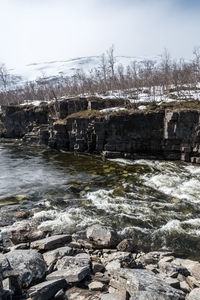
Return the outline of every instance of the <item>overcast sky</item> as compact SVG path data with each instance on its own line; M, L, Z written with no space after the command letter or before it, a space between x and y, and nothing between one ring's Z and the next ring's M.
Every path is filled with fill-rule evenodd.
M80 0L0 0L0 62L4 62L8 67L14 67L34 62L39 62L57 60L65 60L76 57L95 55L100 55L114 43L116 55L135 56L148 56L160 54L164 48L168 49L172 56L191 58L194 46L200 45L200 0Z

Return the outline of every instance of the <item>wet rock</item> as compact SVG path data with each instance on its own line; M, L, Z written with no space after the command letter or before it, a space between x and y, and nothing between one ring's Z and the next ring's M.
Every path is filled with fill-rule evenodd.
M31 228L31 226L27 224L20 224L20 225L13 227L10 228L6 231L9 238L12 242L15 245L23 243L25 243L37 240L43 238L45 233L39 230L38 230Z
M130 239L126 239L122 240L117 246L117 248L119 251L126 252L134 252L136 250L136 246L134 242L134 240Z
M195 288L195 289L190 292L190 293L186 298L186 300L199 300L200 298L200 288Z
M134 292L132 295L131 299L129 300L172 300L172 298L167 296L162 293L151 292L143 291L137 291L139 292Z
M66 280L67 283L77 283L84 279L90 272L90 271L89 267L68 267L68 268L61 270L56 271L52 273L47 276L47 280L52 280L61 279L61 278Z
M152 272L147 270L137 269L119 269L112 272L112 278L110 282L110 285L117 289L121 290L125 290L129 292L130 295L136 291L142 291L153 292L158 293L158 291L163 292L166 296L171 297L174 299L184 299L184 293L175 289L169 285L164 281L158 277Z
M31 247L32 249L45 250L53 250L60 247L64 246L68 243L71 242L71 235L56 235L54 236L48 237L44 239L38 240L34 242L31 243Z
M88 285L88 286L90 290L95 291L102 291L103 290L105 286L102 282L94 281L92 282Z
M89 241L93 243L93 245L94 245L99 248L113 248L116 246L117 246L119 239L117 232L106 227L104 227L100 225L92 225L94 226L89 227L86 232L86 235Z
M5 256L8 260L11 267L19 276L19 281L21 286L26 287L27 287L32 283L36 282L44 277L46 270L46 265L43 258L41 254L34 250L15 250L5 254Z
M44 253L43 256L45 261L47 265L48 266L49 266L53 263L54 263L58 260L62 258L64 256L68 256L73 254L74 253L73 249L67 246L65 247L57 248L57 249L50 251Z
M63 279L57 279L59 280L46 281L31 287L28 291L28 293L31 299L34 300L46 300L50 299L60 290L67 287L67 284L65 280Z

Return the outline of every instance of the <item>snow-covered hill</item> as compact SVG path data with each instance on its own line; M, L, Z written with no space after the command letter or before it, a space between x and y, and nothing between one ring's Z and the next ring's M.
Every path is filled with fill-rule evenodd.
M68 60L54 61L39 63L33 63L13 69L8 71L12 74L21 76L23 82L26 81L33 81L39 78L52 78L56 77L60 75L67 76L73 76L76 72L81 70L87 73L93 69L99 67L101 62L101 56L90 56L88 57L81 57ZM156 61L160 60L158 56L145 58L143 57L137 57L117 56L116 59L116 69L121 63L125 68L130 64L135 61L141 63L148 59Z

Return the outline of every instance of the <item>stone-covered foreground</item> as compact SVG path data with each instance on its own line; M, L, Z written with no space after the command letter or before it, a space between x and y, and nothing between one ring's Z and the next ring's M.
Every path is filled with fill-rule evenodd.
M27 227L23 231L21 227L18 240L16 233L20 231L17 227L3 234L7 246L2 246L0 250L0 300L6 300L23 299L42 300L55 299L60 300L64 299L73 300L174 300L179 299L196 300L200 299L200 263L192 260L177 258L173 253L167 252L155 252L145 253L137 251L133 240L121 240L120 236L114 231L108 228L98 225L94 225L83 232L72 235L66 234L48 236L44 237L44 233L38 235L39 240L35 240L36 235L34 230L30 230L29 243L22 243L23 239L27 237Z

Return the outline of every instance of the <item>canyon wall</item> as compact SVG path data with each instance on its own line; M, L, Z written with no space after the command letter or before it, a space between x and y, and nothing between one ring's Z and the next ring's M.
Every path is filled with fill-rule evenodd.
M144 158L155 159L180 160L189 162L200 163L200 111L194 110L188 110L170 111L166 110L154 111L145 111L131 110L102 113L96 109L102 109L114 106L122 106L126 105L126 100L106 101L89 100L84 98L73 100L65 100L52 104L42 104L38 107L30 106L16 106L2 107L0 126L0 131L1 137L10 138L21 138L25 141L48 145L54 148L80 152L85 152L101 154L105 157Z

